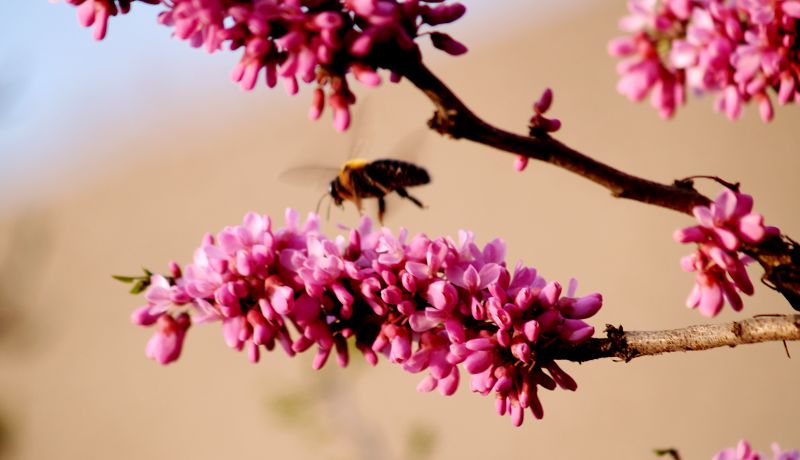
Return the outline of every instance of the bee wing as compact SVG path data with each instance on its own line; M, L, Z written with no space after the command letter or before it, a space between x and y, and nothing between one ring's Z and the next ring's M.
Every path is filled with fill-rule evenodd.
M282 182L306 186L317 185L326 185L340 173L340 167L315 164L302 164L283 171L276 177ZM352 126L343 134L347 139L347 160L353 159L356 152L363 148L365 143L361 136L366 120L364 115L368 113L367 104L369 96L359 97L359 102L355 106ZM338 152L331 161L339 161L342 157L340 148L337 144L335 148ZM314 150L306 147L305 151Z
M395 158L407 161L413 163L417 163L417 159L421 157L421 153L424 149L424 145L432 134L429 128L425 127L420 127L404 135L394 146L391 151L387 152Z
M283 182L295 185L306 186L312 186L316 189L324 189L330 181L337 176L339 172L338 168L329 166L307 165L302 165L287 169L278 175L278 179Z
M350 138L347 153L347 160L351 160L364 151L366 143L363 134L365 125L370 121L367 115L371 112L369 108L370 95L368 94L360 98L355 107L353 117L354 121L348 133Z
M427 126L422 126L406 134L393 144L393 148L379 153L381 149L373 150L375 142L371 142L364 133L374 132L369 125L374 124L375 117L369 117L370 113L375 112L371 109L372 101L371 93L361 97L354 111L353 124L346 134L350 136L347 159L350 160L357 157L372 158L395 158L414 163L419 157L424 145L432 134Z

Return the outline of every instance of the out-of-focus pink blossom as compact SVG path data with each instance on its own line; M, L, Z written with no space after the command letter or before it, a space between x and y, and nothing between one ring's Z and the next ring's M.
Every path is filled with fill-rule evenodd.
M715 455L712 460L800 460L800 450L793 449L783 450L777 443L773 443L771 447L772 452L772 456L754 451L746 440L740 440L736 447L724 449Z
M755 244L761 242L768 236L780 234L776 227L764 227L763 216L752 212L753 201L752 197L726 188L710 206L697 206L692 210L700 225L676 230L673 236L678 243L697 243L697 249L694 253L683 258L681 262L682 268L688 272L696 272L696 283L687 300L687 307L698 308L701 314L708 317L715 317L721 310L726 299L735 311L741 311L743 304L739 292L749 295L753 294L754 288L744 266L751 261L750 257L737 253L742 243Z
M437 48L451 55L458 56L466 53L468 50L466 46L451 37L450 35L437 32L433 32L431 35L432 44Z
M85 27L93 27L93 35L96 40L100 40L104 39L107 32L108 21L111 16L115 16L119 13L125 14L129 12L131 4L134 0L65 0L66 3L76 6L79 23ZM161 0L137 0L143 3L154 4L161 3Z
M514 164L514 169L519 172L523 171L527 166L529 162L529 158L525 156L521 155L517 155L519 156L516 156L513 164Z
M194 47L202 47L210 53L223 49L242 50L241 59L231 72L231 77L245 90L253 89L262 75L267 86L275 87L281 79L286 91L292 95L299 91L300 82L316 84L309 113L311 119L319 119L326 105L333 111L334 127L342 132L350 125L350 107L355 101L347 75L367 86L377 86L381 81L376 62L392 62L394 50L417 53L415 39L428 34L434 46L452 55L460 55L467 51L465 46L447 34L427 29L458 20L467 10L462 3L446 3L439 0L345 0L328 2L289 0L138 0L165 7L159 16L159 22L173 28L175 37L187 41ZM102 39L105 35L108 18L120 12L127 12L133 0L65 0L77 7L81 24L95 27L95 38Z
M630 14L621 20L620 27L629 34L611 41L608 48L611 55L624 58L617 67L621 76L617 90L636 102L650 94L651 102L663 117L670 118L678 107L684 103L686 91L716 94L714 107L734 120L740 117L745 104L754 101L763 120L768 122L774 117L773 97L782 105L800 99L797 84L800 73L800 57L795 48L800 3L794 0L763 1L759 0L725 1L689 0L629 0Z
M190 319L195 323L221 322L225 344L236 350L246 350L250 361L259 361L262 349L271 350L278 344L289 356L314 348L313 368L321 368L334 348L341 367L349 362L346 341L352 339L370 364L375 364L379 353L413 373L427 373L417 388L421 391L438 390L446 396L456 392L463 367L471 377L471 389L484 395L494 393L499 413L510 415L515 426L522 423L526 409L537 419L543 415L537 388L576 390L576 382L545 354L550 347L582 343L593 334L594 328L582 320L592 317L602 306L602 296L596 293L577 297L574 279L563 296L560 283L544 281L533 268L518 264L511 271L505 263L505 245L499 238L480 248L471 233L461 232L458 242L445 238L431 239L421 234L409 239L405 229L396 235L386 228L373 229L367 218L345 238L328 239L318 231L318 216L312 214L302 226L291 209L284 228L273 229L270 218L250 212L239 226L225 228L216 235L206 235L191 262L182 268L172 264L170 278L154 274L145 293L147 304L133 312L132 322L144 326L156 325L156 333L147 345L147 355L164 364L177 360Z
M533 105L534 113L529 122L530 136L542 136L552 132L558 131L561 127L561 123L559 119L545 117L544 115L551 108L553 101L553 93L550 88L546 88L538 100Z

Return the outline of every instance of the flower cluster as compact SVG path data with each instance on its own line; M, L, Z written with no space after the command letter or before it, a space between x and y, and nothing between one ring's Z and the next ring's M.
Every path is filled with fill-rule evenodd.
M800 0L629 0L630 14L620 21L620 28L630 35L615 39L609 45L609 54L626 58L617 66L621 77L617 89L632 100L640 101L650 93L652 104L664 118L670 118L678 107L684 103L687 89L697 93L716 93L715 108L734 120L740 117L743 104L753 101L758 104L761 118L769 122L774 114L771 93L775 92L779 104L799 102L800 54L795 44L800 13Z
M549 118L544 115L551 107L553 100L553 93L550 88L546 88L538 100L533 105L534 113L529 122L529 134L533 137L548 137L549 133L558 131L561 127L561 123L559 119ZM521 173L527 166L529 158L523 155L518 155L514 162L514 168Z
M683 258L680 263L686 272L696 272L696 283L687 300L687 306L691 308L699 308L701 314L708 317L716 316L720 312L725 298L734 310L741 311L743 304L738 291L751 296L754 289L744 266L752 260L747 256L737 254L742 243L755 244L764 240L767 236L780 234L776 227L765 227L762 215L752 212L753 201L752 197L726 188L709 207L699 205L692 210L700 225L675 230L674 239L680 243L697 243L697 249L694 253Z
M334 350L340 366L345 366L349 359L347 340L351 339L370 364L376 364L379 353L411 373L428 372L417 387L421 392L437 389L446 396L455 393L460 380L459 363L471 377L471 389L483 395L495 394L497 412L510 415L515 425L521 425L526 408L537 418L544 416L537 388L576 390L576 382L547 355L549 348L583 343L595 330L583 320L592 316L603 306L600 293L576 297L574 279L564 295L560 283L544 281L535 269L518 264L511 272L505 263L505 243L496 239L480 249L471 233L461 232L458 242L446 238L431 239L421 234L409 239L404 229L396 236L386 228L372 230L370 220L365 218L357 228L331 241L318 232L318 217L312 213L302 226L293 210L288 210L286 227L273 231L269 217L249 213L242 224L205 237L192 262L182 269L173 263L170 276L153 275L145 294L147 303L132 314L133 323L157 328L145 352L163 365L178 359L189 324L221 321L225 343L236 350L246 349L251 361L257 362L263 349L272 350L278 343L289 356L316 347L313 368L321 368Z
M735 448L731 448L725 449L714 456L712 460L770 460L768 456L752 450L750 445L746 440L741 440ZM771 460L800 460L800 450L792 449L783 451L777 443L773 443L771 447L773 454Z
M316 82L308 117L315 121L320 117L327 101L333 112L334 126L341 131L346 130L350 122L350 106L356 101L347 79L348 73L365 86L378 86L381 81L376 63L390 60L389 49L417 53L414 39L421 35L419 27L440 25L455 21L465 13L465 6L459 3L445 3L439 0L187 0L139 0L148 3L160 3L167 9L158 16L161 23L173 27L175 36L212 53L224 47L243 50L241 59L232 72L232 78L246 91L254 88L263 69L266 85L273 88L281 78L286 91L293 95L299 91L298 80L308 83ZM71 4L78 5L80 21L85 27L95 23L95 38L104 38L108 18L119 10L126 12L132 0L66 0ZM423 35L429 35L434 46L453 55L463 54L467 47L442 32L423 31ZM391 74L391 81L399 81L399 75Z

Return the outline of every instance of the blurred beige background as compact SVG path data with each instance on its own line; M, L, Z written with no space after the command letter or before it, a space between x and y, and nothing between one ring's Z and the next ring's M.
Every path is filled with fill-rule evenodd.
M546 459L604 458L649 459L653 448L677 447L686 459L703 459L743 437L765 452L772 441L800 449L800 347L789 343L790 360L779 343L639 359L627 364L608 361L563 365L579 382L579 391L544 393L545 418L516 428L494 413L493 400L471 394L465 381L453 398L415 392L418 379L385 362L371 370L355 357L353 368L312 371L310 355L290 360L281 353L267 354L257 366L224 346L218 325L193 329L179 362L164 368L143 357L148 331L129 325L128 313L142 302L109 276L136 272L142 266L163 270L168 260L188 261L202 234L237 222L251 209L280 219L286 206L311 212L324 186L300 186L275 180L281 172L299 164L339 165L354 140L334 132L329 121L307 122L308 89L293 98L263 88L244 94L226 76L235 56L209 57L167 37L169 32L152 23L148 40L131 41L134 17L112 20L109 39L98 45L74 23L74 11L64 5L3 6L7 13L46 18L50 38L29 31L17 40L37 44L37 61L7 47L8 74L21 82L0 127L3 179L0 218L0 457L17 459L266 458L385 459L469 458ZM488 121L523 132L533 100L546 85L555 88L554 114L564 122L561 140L628 172L663 181L698 174L717 174L742 183L768 221L799 238L800 108L778 108L775 122L763 125L752 108L738 124L712 113L710 98L692 101L667 123L645 104L634 105L615 93L615 62L604 53L625 2L567 1L555 8L500 2L493 8L466 2L477 10L449 29L471 47L461 59L428 52L427 63ZM415 194L431 208L423 211L394 198L386 225L450 236L462 228L474 230L482 243L500 235L507 241L509 258L536 266L547 279L579 279L581 292L602 291L607 302L594 324L622 324L627 329L663 329L705 322L697 313L682 307L693 278L679 269L678 258L689 250L672 242L672 229L692 223L687 216L611 198L600 187L550 166L533 162L523 174L514 173L511 157L480 146L428 136L420 152L395 152L392 148L423 125L432 110L427 100L405 83L373 90L357 144L364 156L412 158L429 169L434 183ZM31 68L55 87L59 98L22 117L14 114L38 95L25 85ZM779 296L760 285L746 304L747 315L791 312ZM356 211L334 209L325 230L356 222ZM727 310L715 322L738 318ZM702 184L710 195L719 188Z

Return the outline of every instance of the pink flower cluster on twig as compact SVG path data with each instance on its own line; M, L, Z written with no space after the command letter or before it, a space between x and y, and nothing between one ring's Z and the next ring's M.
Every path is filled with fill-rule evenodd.
M750 444L745 440L741 440L735 448L728 448L716 454L712 460L800 460L800 450L793 449L783 450L777 443L773 443L771 447L772 451L772 456L768 456L752 450Z
M434 46L452 55L460 55L467 51L466 47L448 35L440 32L419 30L424 26L434 27L455 21L466 12L462 3L445 3L439 0L141 0L150 3L160 3L168 9L159 15L160 23L173 27L175 36L212 53L224 47L243 50L241 59L232 71L232 78L244 89L253 90L263 70L265 83L272 89L281 79L287 92L292 95L299 91L298 81L316 83L308 116L313 120L320 118L326 104L332 108L335 129L345 131L350 123L350 105L356 102L347 78L349 74L365 86L378 86L381 82L376 61L389 47L410 52L416 49L415 39L421 35L429 35ZM126 12L133 0L66 0L78 6L81 23L86 26L95 24L95 38L104 38L108 18L119 10ZM392 74L391 81L398 81L400 76Z
M700 225L675 230L674 239L680 243L697 243L697 250L681 260L682 268L688 272L696 272L696 283L687 300L687 307L698 308L701 314L708 317L714 317L720 312L726 299L735 311L741 311L743 304L739 291L749 296L753 294L754 288L744 266L753 260L749 257L738 253L742 243L756 244L764 240L767 236L780 234L776 227L765 227L762 215L752 212L753 201L752 197L726 188L709 207L697 206L692 210Z
M716 93L715 108L734 120L740 117L743 105L751 101L756 102L763 121L770 121L774 114L772 97L777 96L778 103L800 102L798 87L800 76L800 53L796 45L800 0L628 0L630 14L620 21L620 28L630 35L615 39L608 46L611 55L627 58L617 65L621 78L616 89L632 100L640 101L650 94L652 104L664 118L672 117L677 107L685 102L687 90L697 93Z
M157 328L146 349L146 354L164 365L178 359L190 323L221 322L226 345L237 350L246 349L250 360L257 363L263 350L272 350L278 343L289 356L316 347L313 368L321 368L333 352L342 367L350 360L346 341L351 338L366 360L374 366L380 353L412 373L428 372L417 387L420 392L437 389L446 396L455 393L460 380L459 363L471 377L470 389L483 395L495 394L497 412L510 415L515 426L521 425L526 408L537 418L544 416L537 388L576 390L576 382L546 355L547 348L580 343L592 336L594 328L583 320L592 316L603 306L600 293L575 298L576 282L572 281L566 294L558 282L547 283L533 268L518 264L511 272L505 263L505 244L497 238L481 249L470 232L460 232L459 242L443 238L431 239L422 234L409 238L403 229L396 237L388 228L372 229L368 218L346 236L329 240L318 231L318 217L312 213L303 225L290 209L285 227L273 231L269 217L249 213L241 226L227 227L215 236L206 235L192 262L182 269L173 263L170 276L153 275L145 294L148 303L132 314L133 323Z

